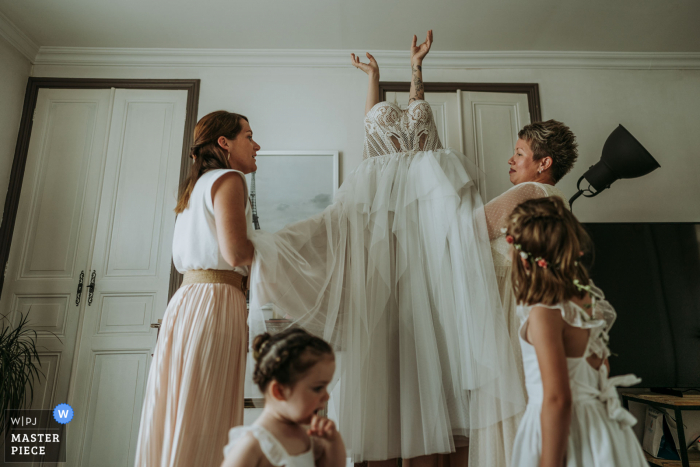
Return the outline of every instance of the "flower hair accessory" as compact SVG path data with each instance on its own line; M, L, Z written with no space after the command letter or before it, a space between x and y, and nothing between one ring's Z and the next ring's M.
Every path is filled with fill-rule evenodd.
M541 257L535 257L530 253L523 250L521 245L514 243L514 238L510 235L506 235L506 242L512 245L515 249L519 251L520 257L524 260L529 260L531 262L544 269L547 269L550 265L547 260Z
M511 235L506 235L505 239L507 243L511 245L518 251L520 256L524 260L528 260L532 263L543 269L548 269L550 266L556 269L560 267L556 264L553 265L545 259L541 257L535 257L530 253L523 250L521 245L516 243L514 237ZM508 228L504 227L500 229L502 233L506 234ZM580 251L578 256L583 256L584 252ZM574 266L578 266L578 262L576 261Z

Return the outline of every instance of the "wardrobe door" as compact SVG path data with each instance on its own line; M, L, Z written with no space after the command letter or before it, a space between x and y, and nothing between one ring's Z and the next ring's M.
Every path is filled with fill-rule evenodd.
M80 334L76 376L72 382L71 399L77 417L69 424L67 461L70 465L133 466L142 405L149 365L156 341L156 330L149 326L162 317L167 306L176 200L180 169L186 110L187 91L139 90L117 89L115 94L95 239L90 260L90 272L95 278L94 296L87 306Z
M67 402L77 334L86 295L85 287L78 302L77 294L80 278L87 275L89 248L94 234L99 188L103 166L112 90L97 90L39 89L18 209L0 304L0 310L15 326L23 315L28 316L30 328L37 332L37 342L43 375L34 386L33 409L52 409L57 404Z
M530 117L527 94L508 93L462 92L460 97L461 101L461 118L464 130L463 136L466 153L470 158L474 159L481 170L479 185L479 189L484 202L487 202L514 186L510 183L508 160L513 155L518 133L522 127L530 123Z

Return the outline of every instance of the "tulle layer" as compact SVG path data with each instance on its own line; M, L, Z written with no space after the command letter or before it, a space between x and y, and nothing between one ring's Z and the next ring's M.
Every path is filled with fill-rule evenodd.
M475 185L475 174L464 156L448 149L381 156L367 159L348 176L331 206L318 216L290 225L275 234L258 231L250 237L256 248L251 274L250 337L266 329L261 307L271 302L279 314L292 316L294 322L331 342L340 353L340 396L336 402L339 415L339 428L354 461L378 460L454 451L453 435L469 436L469 430L486 427L523 411L525 403L499 297L481 199Z

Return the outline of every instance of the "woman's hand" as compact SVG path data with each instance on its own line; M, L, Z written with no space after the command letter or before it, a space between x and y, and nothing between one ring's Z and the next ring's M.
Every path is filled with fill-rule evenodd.
M379 77L379 68L377 63L372 54L366 53L367 58L369 59L369 63L367 64L360 61L359 57L356 57L354 53L351 56L351 61L354 66L368 74L371 77L375 77L378 81Z
M379 68L377 62L371 54L366 53L366 55L369 60L368 64L361 62L358 56L357 58L354 53L351 56L351 61L354 66L368 74L369 80L368 92L366 101L365 114L367 114L372 108L375 105L379 102Z
M430 29L427 34L425 42L417 46L417 36L414 35L413 38L412 45L410 50L411 54L411 65L421 65L424 58L428 53L431 47L433 39L433 33Z

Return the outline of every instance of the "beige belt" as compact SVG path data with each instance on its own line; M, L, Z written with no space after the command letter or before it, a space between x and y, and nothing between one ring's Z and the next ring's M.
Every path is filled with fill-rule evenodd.
M248 277L231 270L191 270L185 272L181 286L202 283L221 283L231 285L246 293L248 289Z

